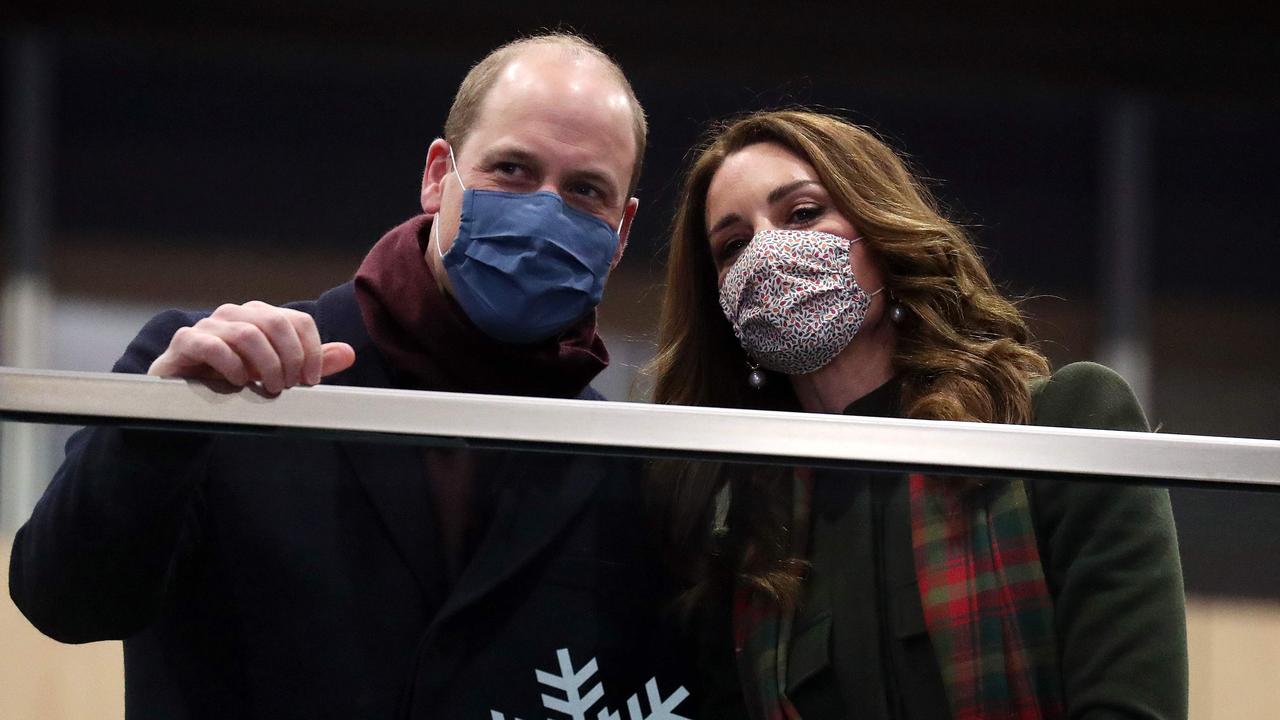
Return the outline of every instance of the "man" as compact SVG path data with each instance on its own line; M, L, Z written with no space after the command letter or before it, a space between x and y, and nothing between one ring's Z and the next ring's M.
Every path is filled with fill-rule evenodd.
M536 679L535 669L572 675L594 658L599 672L581 690L603 679L608 707L618 709L655 674L664 697L677 691L655 642L658 589L640 523L639 487L621 462L592 458L466 453L391 445L102 429L80 431L68 444L67 459L14 544L10 584L14 600L36 627L62 642L125 639L126 705L129 717L473 717L544 717L542 694L573 700ZM116 371L259 384L268 395L319 382L364 386L596 398L587 383L608 362L593 311L608 273L621 257L638 202L633 198L647 131L642 111L619 68L595 47L577 37L546 34L498 48L470 71L456 96L442 138L430 145L421 190L422 215L391 231L370 251L353 281L310 302L279 309L262 303L222 306L207 317L170 311L150 321L116 365Z

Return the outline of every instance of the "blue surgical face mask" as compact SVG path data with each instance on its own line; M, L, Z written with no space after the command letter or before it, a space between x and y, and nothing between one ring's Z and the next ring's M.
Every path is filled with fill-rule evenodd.
M450 149L454 172L464 190L459 230L448 252L440 255L452 286L454 297L472 322L489 336L508 343L525 344L550 338L572 325L600 302L606 277L619 242L619 233L601 219L567 206L561 197L553 192L515 193L465 188ZM436 248L440 252L439 224L435 222Z

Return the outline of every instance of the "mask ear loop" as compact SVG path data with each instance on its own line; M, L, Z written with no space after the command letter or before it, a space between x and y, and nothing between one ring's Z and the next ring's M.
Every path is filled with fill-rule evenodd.
M467 190L458 171L458 167L451 143L449 146L449 155L453 173L457 179L460 186L464 192ZM439 232L439 223L434 221L432 231L434 235L435 245L438 257L442 260L444 259L444 253L441 247ZM438 212L436 219L438 221Z
M895 324L900 324L905 317L905 308L899 303L891 291L889 294L890 308L889 312L891 321ZM882 285L881 288L867 294L869 300L879 294L886 289L887 285ZM854 243L862 241L862 236L857 236L850 241L850 246Z
M452 171L455 175L461 188L466 192L467 189L461 178L452 146L450 144L449 149L449 153L452 169Z

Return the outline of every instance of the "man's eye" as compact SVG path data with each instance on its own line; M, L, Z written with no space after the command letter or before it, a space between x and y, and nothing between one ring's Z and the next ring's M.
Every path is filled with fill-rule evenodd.
M495 171L503 175L514 176L520 173L523 168L520 164L513 162L499 162L494 165Z
M588 183L578 183L571 186L571 192L580 196L593 199L599 199L603 197L601 190L595 186Z

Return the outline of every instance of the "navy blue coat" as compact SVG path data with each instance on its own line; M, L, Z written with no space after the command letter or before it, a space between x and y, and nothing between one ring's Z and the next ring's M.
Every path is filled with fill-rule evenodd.
M639 467L621 459L524 453L496 454L490 524L456 585L448 586L420 449L413 445L94 427L79 432L68 442L66 460L13 544L10 583L13 600L36 627L61 642L124 639L126 711L129 718L429 718L543 717L542 693L558 694L535 680L535 670L557 671L557 650L568 649L575 671L595 657L600 672L582 690L603 679L608 707L616 711L655 674L664 697L679 685L670 668L660 627L659 571L641 529ZM367 387L388 387L391 373L367 335L349 283L297 308L315 316L323 341L348 341L357 351L356 365L325 382ZM115 366L117 372L144 373L178 328L195 323L201 315L169 311L147 324Z

